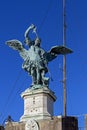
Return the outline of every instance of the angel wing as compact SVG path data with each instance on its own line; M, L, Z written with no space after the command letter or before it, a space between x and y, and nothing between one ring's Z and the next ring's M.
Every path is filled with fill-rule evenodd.
M15 39L13 40L6 41L6 44L13 49L18 51L21 57L25 60L27 56L27 52L28 53L26 49L23 47L22 43L18 40Z
M15 50L21 51L23 48L22 43L18 40L14 40L16 39L7 41L6 42L7 45Z
M64 46L54 46L49 50L51 51L48 51L46 55L48 62L51 61L57 57L57 56L63 54L61 55L65 55L73 52L72 50Z
M51 48L50 53L54 53L58 55L60 54L64 55L69 54L73 52L72 50L64 46L55 46Z

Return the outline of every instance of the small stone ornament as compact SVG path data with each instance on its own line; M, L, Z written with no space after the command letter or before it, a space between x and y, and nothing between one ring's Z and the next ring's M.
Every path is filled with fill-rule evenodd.
M29 119L26 123L25 128L25 130L39 130L39 126L37 122L33 119Z

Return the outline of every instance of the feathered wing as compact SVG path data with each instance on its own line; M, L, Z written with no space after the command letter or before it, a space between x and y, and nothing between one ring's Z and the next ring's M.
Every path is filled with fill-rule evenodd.
M6 41L6 44L10 47L15 50L18 50L19 51L23 49L22 43L18 40L8 40L10 41Z
M6 44L13 49L18 51L21 57L25 60L27 56L27 50L23 47L22 43L18 40L14 40L16 39L12 40L6 41Z
M64 55L74 52L72 50L64 46L54 46L49 50L51 51L48 51L46 55L48 62L53 60L54 59L59 55Z
M54 53L58 55L62 54L63 55L69 54L73 52L72 50L64 46L53 46L50 51L50 53Z

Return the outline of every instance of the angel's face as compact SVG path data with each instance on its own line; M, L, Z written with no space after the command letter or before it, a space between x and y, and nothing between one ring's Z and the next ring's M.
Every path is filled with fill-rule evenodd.
M27 38L25 41L24 41L26 45L29 45L29 42Z

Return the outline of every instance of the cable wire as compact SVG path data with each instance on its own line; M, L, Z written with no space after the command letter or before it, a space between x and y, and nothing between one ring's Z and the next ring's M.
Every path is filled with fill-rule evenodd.
M40 32L42 28L42 27L44 24L48 15L52 5L53 0L49 0L49 4L45 14L41 23L39 27L38 32Z
M7 108L12 96L15 89L16 89L17 83L20 78L22 72L22 68L19 72L17 77L12 87L10 92L4 105L3 110L4 111L3 114L1 113L0 117L3 121L4 116L7 111Z

